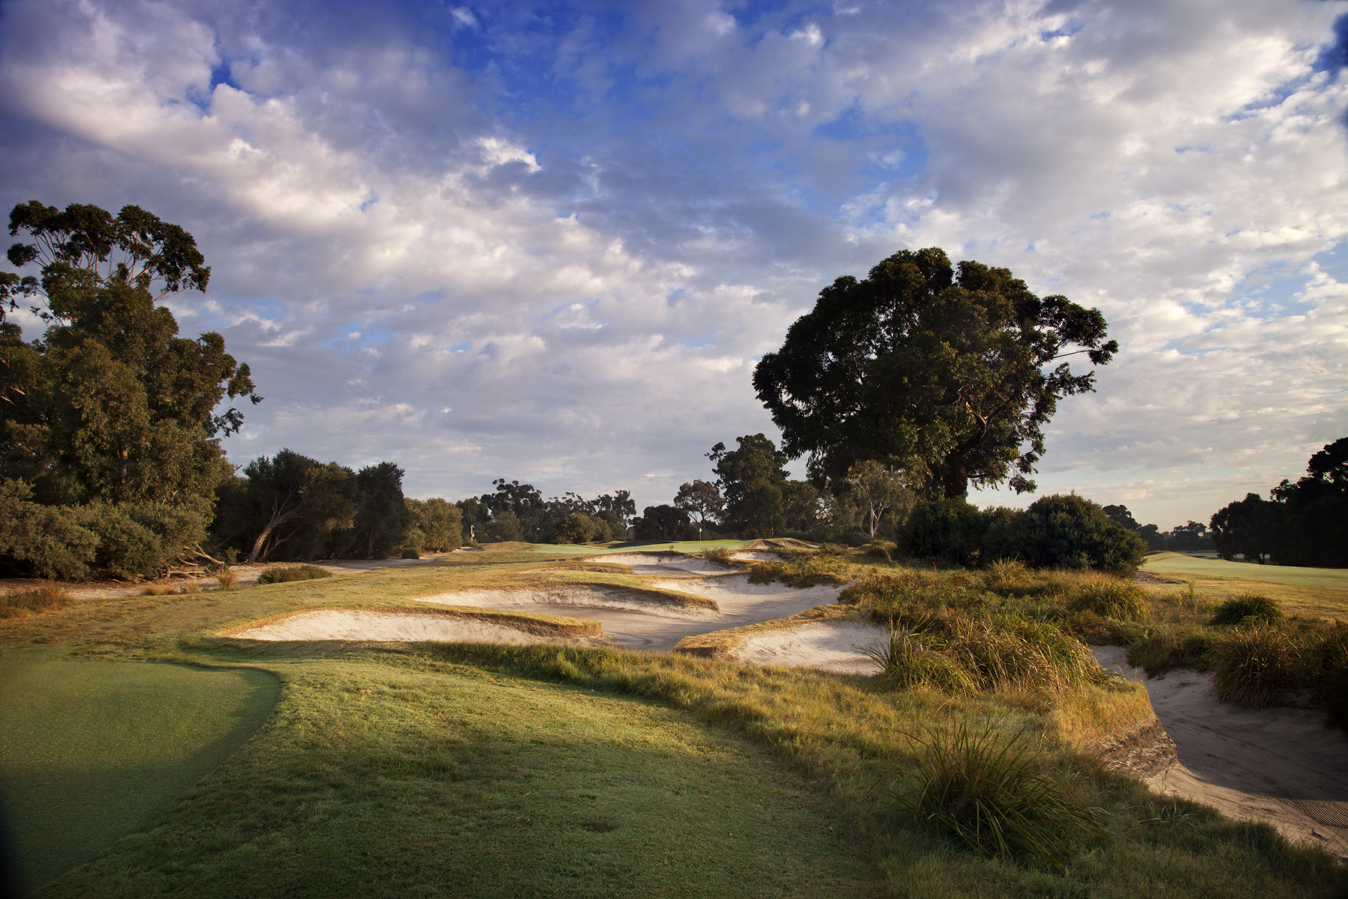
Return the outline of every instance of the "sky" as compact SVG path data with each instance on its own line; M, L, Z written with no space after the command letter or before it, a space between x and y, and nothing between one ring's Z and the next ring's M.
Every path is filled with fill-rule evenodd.
M1063 399L1048 429L1037 495L1073 491L1168 529L1303 473L1309 455L1348 432L1348 2L1283 0L924 0L920 2L397 2L5 0L0 4L0 203L137 205L192 232L213 271L208 290L168 301L186 335L218 330L266 398L223 445L236 466L284 448L354 467L389 459L403 468L408 496L458 499L491 491L494 477L531 482L547 496L630 491L640 507L671 501L681 482L713 478L706 452L745 434L781 437L751 388L752 369L837 276L864 274L894 251L939 246L951 256L1008 268L1034 291L1101 309L1121 350L1097 375L1097 392ZM974 503L1023 506L1035 497L983 490ZM38 321L14 316L36 338Z

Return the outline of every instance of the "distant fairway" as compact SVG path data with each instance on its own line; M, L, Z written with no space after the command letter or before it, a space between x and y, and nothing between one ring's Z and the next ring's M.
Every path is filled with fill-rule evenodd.
M1166 552L1147 557L1144 566L1145 571L1156 573L1182 573L1211 577L1234 578L1263 581L1300 587L1340 589L1348 590L1348 569L1334 569L1282 566L1201 558L1175 553Z
M69 658L63 650L27 649L0 652L0 786L3 791L5 819L24 893L93 858L171 806L251 736L276 703L280 687L275 675L253 670L215 670L174 665Z

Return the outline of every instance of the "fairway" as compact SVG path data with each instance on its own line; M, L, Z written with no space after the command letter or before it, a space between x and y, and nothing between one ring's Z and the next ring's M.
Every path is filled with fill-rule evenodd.
M1144 571L1159 573L1190 574L1208 577L1218 577L1262 581L1300 587L1348 590L1348 569L1337 569L1266 565L1217 559L1198 558L1178 553L1166 552L1148 556L1144 564Z
M0 784L4 792L4 810L25 892L92 858L170 807L252 735L276 703L280 684L272 674L248 669L232 670L73 658L59 650L31 649L0 653L0 721Z

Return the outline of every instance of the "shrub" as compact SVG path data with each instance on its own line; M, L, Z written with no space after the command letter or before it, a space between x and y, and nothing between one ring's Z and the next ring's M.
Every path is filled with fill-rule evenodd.
M895 545L884 540L873 540L866 548L862 555L866 561L877 563L888 563L893 560L891 552L896 549Z
M702 553L702 557L708 561L728 569L735 567L735 563L731 556L730 551L724 548L718 547L708 549Z
M1079 612L1086 611L1105 617L1121 621L1143 620L1150 617L1151 610L1144 591L1134 584L1118 580L1097 579L1087 581L1076 588L1075 594L1068 604L1070 610Z
M949 737L929 732L909 790L892 787L886 793L900 807L982 854L994 857L1032 859L1062 871L1087 843L1103 838L1105 832L1095 812L1079 801L1065 782L1038 772L1020 735L1002 736L990 731L972 732L962 722Z
M270 584L327 578L332 576L331 572L314 565L302 565L300 566L276 567L270 568L263 572L258 579L257 584Z
M1264 595L1253 593L1245 593L1224 602L1219 605L1210 623L1216 626L1226 626L1262 623L1267 624L1280 624L1286 621L1285 614L1275 601Z
M1268 626L1256 626L1229 634L1213 650L1214 681L1219 699L1253 707L1266 707L1275 704L1279 691L1305 686L1307 679L1300 646L1282 630Z
M976 565L981 554L983 538L988 522L978 509L962 499L939 499L925 501L917 504L910 515L902 536L907 555L919 558L937 559L950 564Z
M36 588L7 591L0 595L0 619L7 618L25 617L66 607L74 603L74 599L63 588L51 586L41 586Z
M1042 497L1018 515L1023 534L1021 558L1033 567L1101 570L1130 578L1141 564L1146 552L1146 545L1139 536L1110 520L1100 505L1074 494Z
M420 559L420 553L415 549L409 548L404 550L401 554L401 559L416 560Z

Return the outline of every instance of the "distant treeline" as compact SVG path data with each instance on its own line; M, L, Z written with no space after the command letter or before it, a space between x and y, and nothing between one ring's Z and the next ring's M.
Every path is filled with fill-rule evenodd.
M1242 500L1230 503L1212 516L1212 535L1219 555L1226 560L1240 557L1253 562L1301 566L1348 567L1348 438L1340 438L1310 457L1306 474L1294 483L1285 479L1270 491L1270 500L1263 500L1258 494L1250 493Z

